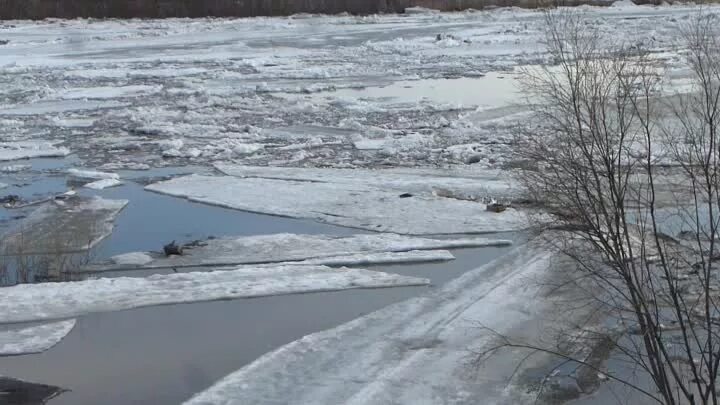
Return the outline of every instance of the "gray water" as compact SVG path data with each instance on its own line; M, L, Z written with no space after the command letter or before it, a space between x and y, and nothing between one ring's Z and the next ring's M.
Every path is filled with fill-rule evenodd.
M92 314L80 317L74 330L59 344L45 353L0 359L0 374L30 382L47 384L69 390L51 401L51 405L178 404L230 373L246 365L266 353L309 334L331 328L396 302L420 295L507 252L510 247L455 250L456 260L444 263L375 266L369 268L431 279L433 286L356 290L150 307L117 312ZM309 221L255 214L201 204L145 191L141 185L129 180L124 186L98 191L79 189L82 194L94 194L107 198L131 200L117 218L114 232L98 246L94 254L97 259L132 251L160 250L166 242L175 240L183 242L215 236L270 234L282 232L346 235L360 231ZM66 165L75 163L72 158L55 160L54 165L41 160L32 160L33 172L2 177L27 178L26 186L13 186L10 191L29 199L66 191L65 177L59 173ZM122 172L123 179L136 179L194 171L186 168L143 172ZM0 213L7 218L18 211L0 209ZM6 181L11 184L24 182Z

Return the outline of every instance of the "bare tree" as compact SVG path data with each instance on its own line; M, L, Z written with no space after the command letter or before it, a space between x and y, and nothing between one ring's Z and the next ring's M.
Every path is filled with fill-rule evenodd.
M684 42L680 45L691 73L692 89L686 94L673 94L666 91L663 61L637 44L630 46L593 28L578 12L546 12L546 43L553 65L524 70L523 84L534 118L532 126L524 126L517 146L520 159L533 163L520 176L530 196L544 207L543 224L561 230L562 238L553 233L552 244L577 263L577 277L571 278L609 319L616 319L626 333L595 332L612 340L612 349L648 378L643 382L633 382L610 370L603 371L608 377L631 387L652 401L664 404L719 404L717 382L720 365L720 323L718 274L717 270L720 211L720 24L716 16L701 11L687 25L677 27ZM598 366L568 351L514 342L504 337L496 348L511 346L544 351L590 368Z

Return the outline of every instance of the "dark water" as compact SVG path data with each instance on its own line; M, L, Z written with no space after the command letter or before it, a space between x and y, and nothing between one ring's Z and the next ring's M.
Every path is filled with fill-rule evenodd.
M45 353L0 359L0 374L26 381L56 386L69 390L51 401L51 405L61 404L76 405L177 404L266 353L308 334L333 327L396 302L421 294L471 269L481 266L511 249L510 247L454 250L457 260L445 263L377 266L370 268L402 274L430 278L434 286L365 290L358 290L152 307L109 313L90 314L79 318L75 329L59 344ZM100 258L132 251L158 250L171 240L182 242L216 236L269 234L282 232L347 235L360 231L315 222L255 214L206 205L144 191L141 184L129 181L124 186L98 191L79 189L82 194L96 194L107 198L131 200L117 219L114 233L98 246L95 257ZM33 172L13 176L13 180L27 179L28 185L14 187L10 190L29 197L66 191L65 178L56 172L74 161L60 159L56 162L33 160ZM123 172L123 179L172 174L189 171L184 168L142 172Z

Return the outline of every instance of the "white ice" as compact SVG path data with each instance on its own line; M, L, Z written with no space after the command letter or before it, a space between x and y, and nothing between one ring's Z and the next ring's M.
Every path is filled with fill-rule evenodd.
M0 357L38 353L44 352L59 343L63 338L69 334L75 325L76 321L72 319L63 321L44 324L29 327L9 329L0 329Z
M304 265L244 267L233 270L223 271L180 273L168 275L155 275L144 278L102 278L76 282L25 284L0 289L0 323L32 321L73 317L89 313L122 310L147 306L288 294L342 290L360 288L375 288L405 286L420 286L429 284L429 280L361 269L334 268Z
M481 233L520 230L528 226L526 213L511 208L501 213L488 212L484 203L453 198L446 198L446 194L426 192L406 198L400 198L405 191L383 187L382 172L378 171L376 184L346 182L341 179L330 182L301 181L260 178L242 178L231 176L217 176L191 175L149 185L148 190L210 204L254 212L298 218L305 218L338 225L381 232L392 232L402 234L442 234ZM429 187L420 183L422 176L413 179L419 183L408 184L406 190ZM432 183L432 179L426 179L426 183ZM332 175L332 170L327 170L328 175ZM482 182L474 187L483 187Z
M183 256L155 257L147 253L129 253L111 257L111 263L117 266L141 266L146 268L209 266L288 262L298 262L329 265L355 265L365 263L411 262L443 260L453 259L443 249L500 246L507 246L511 244L510 240L492 239L477 237L467 238L435 239L411 237L394 234L366 234L347 236L287 234L272 234L207 240L205 246L186 248ZM432 251L425 254L419 251Z
M376 265L381 264L399 264L420 263L440 261L447 261L455 259L454 255L450 252L446 250L425 250L423 251L391 252L356 254L341 256L335 256L311 259L300 261L299 264L323 265L336 267L341 266Z
M515 367L526 353L518 352L505 353L497 363L477 368L473 366L473 351L479 352L496 344L495 337L485 326L503 334L538 333L537 323L552 307L538 292L538 283L552 268L552 254L542 249L523 246L498 260L466 274L429 294L390 306L330 330L309 335L265 355L222 380L206 391L187 401L185 405L298 404L472 404L482 403L510 404L525 403L522 392L505 389ZM542 355L528 360L518 372L536 366Z
M31 169L32 167L31 165L18 164L14 165L0 166L0 173L17 173Z
M70 150L64 147L56 147L57 142L41 141L36 141L0 142L0 161L8 161L21 159L47 157L63 157L70 154Z
M102 190L106 188L118 186L124 183L118 179L108 178L106 179L97 180L93 182L85 184L84 187L97 190Z
M149 254L141 252L131 252L114 256L110 259L116 264L121 265L143 265L152 262L153 258Z
M140 85L130 85L132 86L102 87L78 88L74 88L66 90L61 93L61 98L66 99L109 99L123 97L139 96L147 93L159 91L161 87L157 86Z
M85 180L117 180L121 177L115 173L110 173L83 169L71 168L67 170L69 175L75 178Z
M503 171L457 166L450 168L400 168L374 169L338 169L279 167L261 167L222 163L217 163L213 166L223 174L244 178L258 178L361 185L412 193L434 193L446 191L478 200L487 199L510 199L522 193L522 188L518 182Z
M67 141L67 147L99 168L111 154L115 163L145 164L156 167L189 161L196 164L235 160L248 164L347 167L472 165L493 168L514 167L515 124L528 116L523 106L507 105L522 101L515 93L516 67L546 62L550 58L542 43L544 18L535 10L506 8L474 12L442 13L419 12L400 15L283 17L277 18L133 20L18 21L3 29L3 37L11 42L0 51L0 74L8 79L0 92L0 140L47 137L47 123L63 129L52 134ZM681 23L700 9L691 4L629 7L627 1L614 7L580 7L584 19L601 34L644 47L682 81L690 77L679 44ZM158 142L178 138L186 140L182 148L157 149ZM130 132L139 146L125 149L114 140ZM279 129L302 126L306 127L290 136L276 136ZM718 13L717 5L703 5L705 12ZM323 131L322 127L345 131Z

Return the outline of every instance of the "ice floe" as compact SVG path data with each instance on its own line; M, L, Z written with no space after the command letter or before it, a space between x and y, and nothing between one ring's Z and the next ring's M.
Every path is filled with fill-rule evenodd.
M117 179L108 178L108 179L97 180L90 183L85 184L84 187L97 190L102 190L106 188L118 186L123 184L123 182Z
M437 234L482 233L518 230L528 226L526 213L512 208L502 213L488 212L484 203L466 199L446 198L453 193L439 195L429 192L414 194L394 188L383 187L382 172L377 172L377 184L338 181L328 182L288 180L252 177L190 175L152 184L145 188L149 190L195 201L253 212L298 218L307 218L338 225L382 232L392 232L402 234ZM416 184L408 186L407 191L416 188L426 188L433 179L428 179L422 184L422 176L416 176ZM481 181L475 187L483 187Z
M58 142L38 141L19 141L17 142L0 142L0 161L8 161L21 159L45 157L63 157L71 154L70 150L64 147L56 147Z
M335 268L305 265L245 267L225 271L180 273L168 275L155 275L144 278L103 278L74 282L26 284L0 288L0 323L32 321L73 317L89 313L122 310L146 306L288 294L342 290L361 288L376 288L406 286L420 286L429 284L429 280L361 269Z
M104 180L108 179L117 180L119 179L119 175L114 173L100 172L100 171L72 168L67 171L69 175L75 178L83 180Z
M539 283L554 266L553 254L536 247L522 246L501 259L466 274L429 294L390 306L335 328L307 336L265 355L222 380L206 391L187 401L185 405L236 404L316 404L333 403L352 404L429 403L477 404L480 397L484 403L526 403L525 390L509 390L508 383L525 370L547 364L548 358L540 355L519 363L527 353L519 351L509 353L487 367L473 367L473 351L478 352L495 344L496 336L485 327L510 335L539 333L533 325L555 309L549 298L537 295Z
M34 326L10 329L0 329L0 357L18 355L38 353L44 352L59 343L74 328L76 321L73 319L63 321L44 324Z
M160 253L128 253L112 257L108 263L99 263L85 267L87 271L105 271L137 267L147 268L210 267L247 264L294 262L330 265L350 265L450 260L454 257L443 249L498 246L508 246L512 242L508 240L474 237L468 238L436 239L411 237L394 234L375 234L344 236L285 234L273 234L231 238L212 239L185 247L183 255L166 257Z

